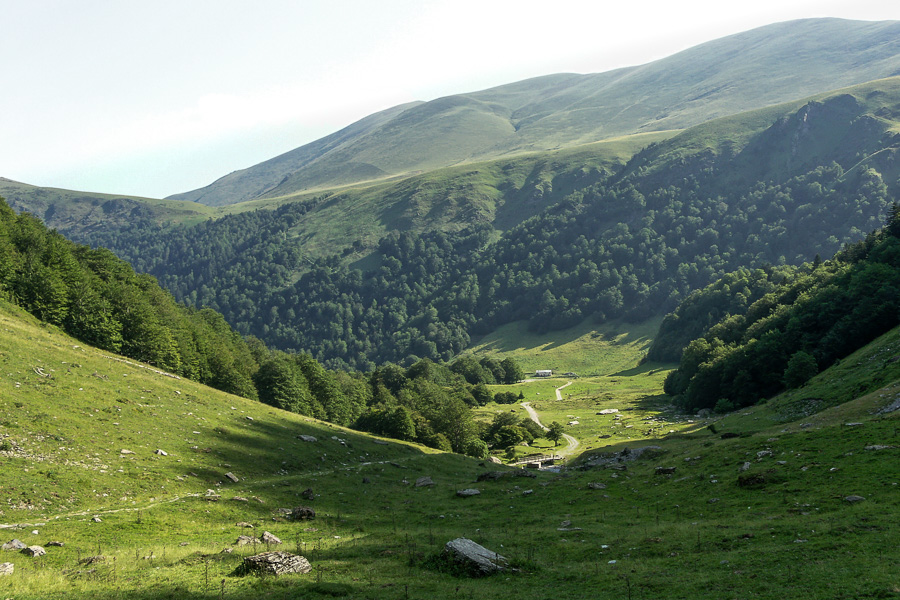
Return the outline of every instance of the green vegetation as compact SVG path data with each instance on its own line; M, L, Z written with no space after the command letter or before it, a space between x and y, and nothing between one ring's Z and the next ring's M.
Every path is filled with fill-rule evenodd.
M899 229L900 212L894 204L888 226L884 230L870 234L864 241L848 246L830 261L782 271L779 285L758 285L770 278L744 270L696 294L663 324L672 339L685 339L678 329L696 331L698 325L706 327L705 334L686 346L679 368L667 378L665 390L685 410L712 408L724 412L753 404L786 388L799 388L822 369L828 367L897 325L900 320L900 239L891 233ZM709 323L712 312L702 315L695 308L715 305L717 318ZM752 287L757 290L774 287L761 296L748 290Z
M894 490L898 412L874 415L898 397L897 329L812 379L805 389L826 401L819 404L789 395L715 421L718 431L740 434L727 440L707 428L711 421L684 422L678 433L636 438L610 438L577 461L586 468L527 479L473 482L485 469L475 459L373 438L126 363L70 339L6 303L0 302L0 414L3 448L0 452L0 519L8 536L30 543L65 542L38 560L3 551L0 559L15 563L14 575L0 578L0 595L19 599L76 598L195 599L329 597L390 599L412 597L515 598L638 597L720 598L732 592L769 598L893 597L900 582L892 565L898 498ZM267 529L285 542L273 548L305 555L314 566L311 574L261 578L232 575L244 557L270 548L235 545L238 535L260 535ZM510 558L517 572L472 580L446 572L437 558L444 542L464 535ZM625 463L625 469L585 466L614 452L652 444L661 447L654 456ZM648 402L613 393L633 379L649 378L637 368L635 374L612 377L620 388L609 387L622 414L631 420ZM318 515L309 522L287 522L279 509L311 505ZM847 376L875 384L861 397L846 394ZM480 496L458 499L456 490L480 488ZM415 479L428 475L436 485L416 488ZM677 468L672 475L657 475L656 466ZM541 385L551 392L559 380L519 386ZM90 564L79 562L100 554L107 559ZM866 498L856 504L843 500L852 494ZM316 436L316 443L297 439L300 434Z

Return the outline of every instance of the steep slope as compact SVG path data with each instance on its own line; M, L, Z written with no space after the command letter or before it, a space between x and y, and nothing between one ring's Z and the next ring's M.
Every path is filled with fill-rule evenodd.
M703 44L647 65L588 75L558 74L396 108L368 117L338 133L271 160L227 176L204 188L171 197L217 206L242 202L256 197L275 196L410 173L526 151L549 150L640 132L681 129L715 118L900 73L900 22L866 22L831 19L811 19L775 24Z

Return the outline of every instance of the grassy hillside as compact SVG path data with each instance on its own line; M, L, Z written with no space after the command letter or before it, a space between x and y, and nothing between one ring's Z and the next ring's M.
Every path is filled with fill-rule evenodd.
M39 187L0 178L0 195L18 212L27 211L41 218L49 227L57 229L72 238L82 237L92 233L117 231L138 220L160 225L171 223L181 223L189 226L202 222L216 214L215 210L202 205L169 200L164 200Z
M480 162L516 153L559 149L635 133L681 129L720 117L900 73L900 23L811 19L775 24L703 44L649 64L596 74L557 74L395 108L371 116L339 132L258 165L227 175L209 186L172 197L220 207L261 197L278 197L302 191L331 188L338 185L412 174L453 165Z
M883 387L818 414L809 402L798 421L789 411L796 399L778 399L715 422L715 435L703 420L685 421L677 433L624 442L609 437L578 462L585 465L613 452L654 443L659 449L619 468L587 467L562 474L538 473L537 478L475 483L475 476L487 469L470 459L377 440L176 379L80 345L4 303L0 307L0 383L2 531L29 544L63 541L38 560L4 550L1 559L15 564L14 574L0 578L0 595L18 598L291 598L295 597L400 598L408 597L525 598L724 597L732 594L769 598L896 597L900 584L895 571L898 499L896 492L897 413L872 414L897 399L897 384L897 330L844 362L859 380L884 372ZM234 545L238 534L260 535L266 529L285 541L281 548L306 555L314 566L311 574L264 578L232 576L242 557L267 548ZM464 535L510 558L517 572L473 580L446 572L436 558L445 541ZM627 419L648 408L646 400L622 396L606 399L586 393L582 406L615 404ZM820 395L843 380L848 372L825 372L809 384L809 394ZM278 508L313 505L318 517L309 522L286 522ZM466 499L455 497L456 489L478 487L482 495ZM433 487L414 487L417 476L433 477ZM656 466L676 467L673 475L655 475ZM317 443L300 441L297 434L317 436ZM578 410L574 394L563 411ZM853 504L844 499L852 494L866 498ZM553 400L540 409L552 417ZM739 437L722 440L721 432L739 433ZM87 564L84 559L100 555L107 559ZM311 487L312 501L300 496Z

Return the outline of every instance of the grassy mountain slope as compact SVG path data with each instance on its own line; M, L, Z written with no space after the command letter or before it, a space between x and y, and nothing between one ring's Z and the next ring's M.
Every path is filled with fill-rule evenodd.
M715 118L900 73L900 23L812 19L775 24L703 44L650 64L591 75L559 74L392 109L367 118L337 133L261 164L231 174L202 189L171 197L217 206L237 203L261 196L270 197L417 172L467 162L487 160L512 153L555 149L641 132L681 129Z
M0 305L0 489L0 526L7 538L46 545L51 539L65 542L37 560L3 550L0 559L15 564L14 575L0 578L0 594L17 598L241 598L348 597L579 598L672 597L719 598L734 593L764 598L896 597L900 584L895 571L898 499L896 492L897 414L876 412L895 401L898 395L897 330L842 363L853 371L823 373L807 385L809 394L822 397L849 375L859 380L894 370L877 381L886 386L818 413L809 401L798 414L792 398L778 399L714 422L718 431L740 434L725 440L697 420L678 433L646 440L660 449L615 469L596 467L528 479L475 482L476 475L488 469L471 459L375 439L166 376L77 344L5 303ZM311 574L262 578L233 576L241 557L270 548L235 545L237 535L260 535L266 529L285 541L275 548L306 555L314 566ZM436 559L444 542L464 535L508 557L519 570L499 577L472 579L447 573ZM312 505L318 517L303 524L285 521L279 508ZM601 397L583 400L598 407L640 408L642 400ZM640 442L613 442L582 457L582 465ZM481 496L456 498L456 489L480 488ZM426 474L436 485L417 488L412 483ZM656 466L676 467L673 475L656 475ZM298 434L317 436L318 442L300 441ZM852 494L866 498L853 504L843 499ZM311 487L312 501L300 496Z
M174 222L192 225L206 220L215 214L215 210L205 206L175 201L76 191L34 186L0 178L0 195L18 212L27 211L39 217L49 226L63 232L70 237L75 238L99 231L115 231L137 220L144 220L159 225Z

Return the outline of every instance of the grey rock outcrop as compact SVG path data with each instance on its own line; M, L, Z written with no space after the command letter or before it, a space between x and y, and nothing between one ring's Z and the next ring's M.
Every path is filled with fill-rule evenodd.
M310 507L298 506L293 509L290 513L289 518L292 520L309 520L315 518L316 514L314 509Z
M46 550L42 547L37 545L33 545L25 548L20 552L26 555L33 557L38 557L46 555Z
M261 537L261 541L266 544L271 545L282 544L283 542L276 536L268 531L264 531Z
M457 538L447 543L443 551L444 558L471 576L484 576L508 569L508 562L506 558L466 538Z
M311 569L311 565L305 557L281 551L271 551L248 557L235 569L234 575L261 574L271 574L278 575L290 573L308 573Z
M21 550L27 547L25 543L17 539L13 539L2 546L2 550Z
M309 442L313 443L318 441L316 437L309 435L298 435L296 439L300 439L302 441Z
M469 489L458 490L456 493L457 496L462 497L469 497L481 494L480 490L472 488L467 488Z
M436 485L433 481L430 476L424 476L418 478L415 483L415 487L426 487Z
M14 563L4 562L6 563L0 563L0 576L7 575L12 575L14 571Z

